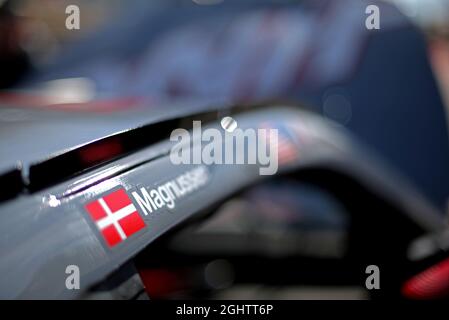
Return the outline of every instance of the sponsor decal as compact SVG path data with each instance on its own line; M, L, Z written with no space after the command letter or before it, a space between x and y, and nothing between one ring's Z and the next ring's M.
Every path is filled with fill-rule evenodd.
M282 124L278 123L265 122L261 123L261 127L266 130L273 130L275 127L278 135L276 140L270 140L271 136L267 136L267 142L269 145L273 144L273 149L277 151L277 157L278 165L282 166L287 165L297 160L299 156L297 140L294 137L290 132L289 128Z
M164 207L171 209L175 208L177 199L184 197L207 183L209 179L209 175L205 166L200 166L187 172L152 189L143 187L136 191L132 192L132 195L140 207L143 213L147 215Z
M132 235L145 227L145 223L134 205L124 189L121 188L105 196L87 204L86 209L100 231L108 245L112 247L123 241Z
M206 166L200 166L185 172L174 178L153 187L142 187L136 191L131 191L131 198L123 187L99 198L85 205L86 210L105 240L109 247L113 247L122 242L147 226L141 214L146 216L164 207L171 209L175 209L177 200L190 194L208 182L209 178L209 174ZM138 206L137 209L132 200L133 197Z

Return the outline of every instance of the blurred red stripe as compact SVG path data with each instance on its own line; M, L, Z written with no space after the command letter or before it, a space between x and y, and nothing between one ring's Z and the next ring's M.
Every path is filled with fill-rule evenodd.
M403 286L402 293L406 298L415 299L437 299L447 297L449 294L449 258L429 268L408 280Z

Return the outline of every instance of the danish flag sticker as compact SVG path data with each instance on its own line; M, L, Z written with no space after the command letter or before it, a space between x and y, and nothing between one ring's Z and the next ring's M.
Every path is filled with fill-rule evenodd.
M139 231L146 226L144 221L124 189L121 188L98 199L87 204L85 207L87 211L101 233L109 247L113 247Z

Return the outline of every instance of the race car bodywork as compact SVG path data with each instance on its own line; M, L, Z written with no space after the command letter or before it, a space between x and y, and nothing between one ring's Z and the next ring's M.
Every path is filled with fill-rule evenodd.
M59 58L41 70L34 70L16 87L0 93L0 298L141 298L144 286L150 297L173 297L167 288L192 287L204 294L203 279L188 263L202 265L215 253L220 268L229 268L224 256L238 267L238 280L287 284L352 285L364 287L364 269L375 263L382 271L382 291L370 291L369 297L421 297L422 280L417 274L433 275L432 284L446 275L426 268L448 255L443 210L449 190L448 135L443 106L427 58L423 38L413 25L393 7L381 2L383 28L374 31L364 28L366 1L304 1L300 3L261 1L227 1L221 6L202 7L188 1L172 6L139 3L109 27L66 48ZM278 171L273 175L261 175L259 163L173 163L171 156L175 143L170 136L179 128L192 133L192 151L208 144L194 133L194 121L224 134L231 129L221 124L224 117L232 117L238 129L274 129L279 133ZM224 219L195 230L196 225L224 212ZM72 273L78 273L80 283L70 284ZM343 223L328 212L347 215ZM228 223L248 215L252 221ZM332 232L328 239L320 231L323 226ZM245 150L245 140L233 146ZM181 278L190 271L193 281Z
M133 129L129 119L121 119L123 127L114 127L103 137L70 147L45 159L24 162L16 179L21 179L20 188L1 203L0 244L0 290L2 298L72 298L86 296L90 289L128 262L153 241L182 222L206 212L237 192L268 177L259 175L259 166L252 164L213 165L197 164L172 164L169 154L174 142L167 139L171 130L189 126L191 120L204 120L210 126L219 128L219 109L202 107L145 124L141 122L144 112L137 118ZM234 117L241 128L259 128L267 125L287 131L297 154L280 163L279 175L291 172L304 173L304 179L325 185L350 205L362 202L360 194L367 194L389 204L379 211L373 212L374 206L364 212L352 212L350 237L355 241L346 254L362 261L368 252L386 263L402 265L406 259L406 248L412 239L422 234L438 231L442 226L441 217L436 209L374 157L364 150L340 127L309 112L288 107L270 106L263 108L229 108L228 113ZM66 268L73 265L79 267L82 290L68 290L66 286ZM99 221L107 215L112 216L124 208L119 214L129 218L124 222L119 218ZM401 241L391 242L397 232L401 232ZM55 140L60 140L71 132L64 130ZM2 189L8 190L8 180L2 181ZM44 130L53 130L46 122ZM388 248L382 247L382 243L389 243Z

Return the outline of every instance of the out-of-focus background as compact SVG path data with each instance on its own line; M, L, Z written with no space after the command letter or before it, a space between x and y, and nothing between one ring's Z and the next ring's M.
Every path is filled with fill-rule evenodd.
M19 53L22 49L27 53L33 67L40 68L51 62L67 44L108 26L114 19L118 21L130 5L130 1L120 0L25 0L17 0L13 1L1 0L2 8L0 22L1 38L4 39L0 42L2 51L15 50ZM428 50L434 71L447 106L449 102L449 0L384 0L392 3L398 7L400 11L408 17L425 32L427 38ZM67 6L75 4L82 8L82 28L75 32L64 27L67 15L63 14ZM133 0L131 6L138 4L156 8L160 7L181 5L184 1L173 0L165 1L149 1ZM191 0L194 5L220 5L224 0ZM6 87L14 83L14 79L3 82L2 86ZM6 29L11 36L5 36ZM15 18L8 17L11 13Z
M29 59L29 67L40 69L51 63L57 56L65 51L61 50L72 42L77 41L93 33L108 27L123 18L125 12L129 11L129 7L152 7L157 11L159 7L178 6L185 5L185 1L174 0L164 1L146 1L136 0L132 1L116 0L43 0L39 1L29 0L2 0L0 15L0 52L2 59L2 69L9 69L7 57L15 54L19 56L26 54ZM449 103L449 6L449 0L384 0L397 6L402 13L408 17L426 34L429 56L446 104ZM82 27L78 30L68 30L65 26L66 16L65 11L68 5L78 5L82 11ZM17 62L14 70L7 74L3 73L1 85L4 89L15 84L25 70L25 62ZM225 0L191 0L192 4L200 6L219 6ZM273 1L291 3L302 1Z
M2 6L0 24L2 57L6 52L26 52L33 67L41 68L53 61L67 44L114 24L114 20L120 20L129 7L137 6L154 7L156 11L158 7L176 6L185 5L185 1L174 0L164 1L146 1L136 0L132 1L118 0L45 0L38 1L31 0L0 1ZM426 34L429 56L432 62L432 66L447 104L449 103L449 14L449 0L384 0L397 6L401 12L411 19ZM65 27L66 14L64 14L66 7L74 4L82 8L82 27L77 31L69 30ZM219 5L226 0L191 0L193 4L200 6ZM14 80L4 81L3 87L13 84ZM283 1L288 3L293 1ZM10 36L5 36L6 32Z

